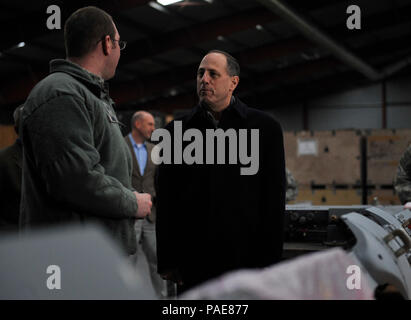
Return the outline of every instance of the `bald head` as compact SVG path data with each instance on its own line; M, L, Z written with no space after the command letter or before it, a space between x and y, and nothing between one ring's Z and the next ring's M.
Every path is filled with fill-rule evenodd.
M155 121L153 116L149 112L143 111L138 111L133 114L131 121L132 134L135 141L141 143L145 141L150 139L152 133L155 129Z

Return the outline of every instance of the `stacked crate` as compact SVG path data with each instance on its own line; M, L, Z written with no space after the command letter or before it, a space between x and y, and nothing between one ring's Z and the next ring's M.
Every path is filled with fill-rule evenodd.
M400 204L399 198L395 192L393 184L400 158L408 146L411 142L411 130L405 129L403 130L372 130L366 132L367 146L367 191L368 203L372 204L391 205L396 205Z
M287 168L291 171L298 184L298 194L296 199L289 204L302 203L310 203L314 205L345 205L362 204L361 151L361 132L352 130L339 130L337 131L318 131L284 132L284 140L286 163Z

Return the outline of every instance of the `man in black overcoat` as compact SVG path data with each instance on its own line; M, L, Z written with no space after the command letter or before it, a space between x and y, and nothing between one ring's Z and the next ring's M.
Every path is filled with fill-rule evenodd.
M158 153L166 158L163 152L172 151L171 163L164 161L160 164L157 179L157 237L158 271L164 278L178 283L178 294L203 282L233 270L245 268L261 268L269 266L279 261L282 255L285 200L285 165L282 128L278 122L269 115L257 109L250 108L237 97L232 95L239 82L240 68L235 58L223 51L212 50L202 60L197 71L197 91L200 102L188 114L169 123L166 127L170 135L171 148ZM189 141L179 141L179 125L183 134L190 129L197 129L202 135L203 161L187 161L190 157L185 148L194 141L196 135L187 135L183 140ZM210 140L206 139L206 135L217 130L233 136L238 140L226 139L223 163L217 160L219 148L215 148L213 164L210 157ZM249 164L245 164L244 146L247 146L247 156L251 155ZM190 155L198 160L199 156L192 147ZM258 128L258 140L252 137ZM182 148L182 156L174 153ZM239 131L247 132L247 139ZM234 156L239 161L232 161Z

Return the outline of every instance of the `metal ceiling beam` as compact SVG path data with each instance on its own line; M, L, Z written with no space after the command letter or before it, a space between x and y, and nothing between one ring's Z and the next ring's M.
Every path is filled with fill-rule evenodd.
M258 95L263 99L272 99L273 94L275 94L277 99L281 100L281 96L287 97L295 101L309 97L308 92L312 91L316 91L316 94L327 92L330 90L339 89L339 90L348 88L356 85L370 83L367 80L354 71L341 71L334 75L320 78L322 79L306 82L308 81L302 81L298 84L289 85L289 90L285 90L283 86L278 92L279 94L273 93L273 89L271 89ZM383 54L387 52L394 52L400 49L402 47L398 43L398 38L396 42L381 43L376 46L372 46L363 49L359 52L365 54L369 52L378 51ZM304 72L303 70L307 71L314 66L314 63L307 63L303 66L295 66L287 69L292 75L293 71L291 70L295 68L295 72ZM324 63L325 68L332 67L333 60L337 60L333 57L316 62L320 65ZM275 76L272 77L272 84L280 84L280 81L276 81ZM404 59L400 59L400 61L409 61L410 57L408 56ZM381 62L373 61L376 63L381 65ZM288 72L284 72L284 76L287 76ZM262 81L269 81L269 75L268 78ZM295 79L300 79L303 77L295 77ZM383 67L382 70L388 69L387 67ZM390 66L397 64L396 63L387 65ZM298 69L304 69L299 71Z
M260 92L256 97L259 102L259 104L262 108L270 106L269 102L270 100L272 105L272 96L275 95L277 102L289 104L315 98L323 94L328 94L357 87L360 85L365 85L370 83L366 79L354 71L342 71L337 74L320 78L320 79L308 82L309 83L303 81L297 84L294 84L279 88L276 90L271 89L264 92ZM267 103L263 104L265 100Z
M384 78L390 77L392 75L400 71L410 65L411 65L411 55L403 59L390 65L385 67L382 71L382 73L384 76Z
M119 104L140 99L154 94L158 94L172 88L185 83L194 79L198 64L195 64L187 66L181 67L143 78L143 79L113 86L112 95ZM299 37L277 43L274 43L236 53L236 56L241 66L252 64L258 62L277 59L311 47L313 44L309 41ZM333 58L320 59L296 66L292 66L264 76L261 83L271 83L299 77L318 70L337 67L339 64L337 60ZM405 67L411 62L409 57L385 68L382 73L386 76L393 73L397 69ZM241 80L241 90L251 90L259 83L258 79L253 79L247 87L243 85L248 81ZM385 48L389 48L390 52L401 42L395 39L391 43L386 45ZM380 47L378 51L361 49L360 53L366 55L375 52L383 52Z
M271 89L265 92L257 94L260 96L266 96L272 99L274 87L279 85L287 81L291 81L304 78L304 77L316 72L316 70L321 70L334 68L340 65L337 59L333 56L315 61L311 61L279 70L273 73L268 74L256 79L250 79L240 80L239 90L237 93L240 97L249 96L254 93L248 89L259 83L266 84L270 84ZM323 89L322 92L326 92L327 88L334 89L334 84L329 82L335 82L339 88L346 88L350 84L345 82L347 77L351 79L356 79L357 83L366 83L366 78L358 77L356 72L338 71L335 76L328 76L319 80L306 82L302 81L301 85L290 85L289 88L297 90L291 95L300 96L299 91L303 89L304 93L306 88L316 86ZM195 104L196 100L192 101L194 93L189 92L170 98L162 98L151 101L142 107L149 108L157 108L164 111L172 110L176 105L178 109L190 108ZM401 42L397 40L394 42L390 42L369 47L362 49L360 52L364 54L377 50L383 53L386 51L391 52L396 50ZM167 106L167 100L171 102Z
M409 18L411 14L411 4L400 8L400 12L392 11L363 17L367 22L367 34L375 32L391 26L397 26L409 22ZM259 62L261 54L263 57L268 55L267 51L271 51L271 54L281 57L283 48L283 44L282 41L277 49L275 45L269 44L266 48L261 46L259 51L255 47L246 52L241 53L244 57L242 63L246 62L247 63L254 60ZM114 15L115 19L128 26L131 28L136 28L152 38L159 37L159 31L157 30L143 25L122 14ZM328 30L328 34L333 36L334 38L351 39L352 37L352 32L340 24ZM300 49L303 50L304 46L309 47L313 45L313 42L301 36L297 36L287 40L290 46L295 46L296 50ZM52 50L52 46L46 47L42 44L34 43L37 47L44 47L48 50ZM360 36L364 34L364 31L360 30L354 34ZM22 61L30 62L30 57L25 58L21 57ZM147 2L147 0L139 0L142 2ZM287 48L285 53L290 52ZM124 55L120 63L122 64ZM127 55L128 50L124 53ZM318 6L318 2L314 3ZM181 33L185 33L183 29Z
M128 102L135 101L144 97L160 93L189 81L194 81L196 71L199 64L193 64L188 66L182 67L152 75L143 77L131 82L112 84L111 95L119 106ZM308 41L295 39L296 40L287 40L283 42L266 45L236 54L239 61L240 65L249 64L255 61L264 61L268 59L275 59L288 54L294 53L296 49L302 46L311 44ZM33 79L40 79L47 74L47 69L45 65L44 68L39 68L30 74L37 75L23 78L19 76L17 81L8 81L2 84L2 98L0 98L0 104L6 104L15 103L23 101L27 96L34 84ZM261 79L262 83L278 83L286 79L290 79L305 75L307 71L315 72L314 65L319 69L338 65L337 61L334 57L330 63L330 59L324 59L320 62L310 61L302 65L292 66L266 75ZM403 47L408 36L397 38L389 42L358 51L362 55L367 55L377 51L381 54L393 52ZM259 82L259 78L250 80L250 81L243 77L239 89L243 91L250 89ZM251 82L250 86L246 88L247 82Z
M124 83L117 83L112 87L111 94L118 104L134 101L153 94L158 93L194 79L198 65L197 63L191 65L180 67L153 75L148 76L144 76L138 79ZM294 53L300 49L306 48L311 45L306 39L296 39L294 40L287 40L283 42L266 45L241 52L236 55L241 65L246 65L258 61L264 61L268 59L273 59L280 58L285 55ZM8 85L4 85L11 88L2 91L13 91L14 84L8 81ZM42 68L36 68L44 75L47 70L47 65ZM23 89L19 100L22 100L27 93ZM119 69L124 64L121 58ZM27 79L29 84L33 83L31 79ZM19 97L15 94L13 94L14 99ZM11 104L14 101L6 101ZM30 86L23 86L27 88ZM22 80L19 78L19 82Z
M162 35L153 39L149 39L130 44L127 49L127 54L122 58L124 63L128 63L176 49L191 47L197 44L215 39L219 36L226 36L246 29L253 28L258 24L264 24L278 19L277 16L263 8L257 8L235 14L231 16L220 18L204 23L197 24L171 32Z
M157 93L157 94L174 87L183 84L188 81L194 81L199 62L194 64L177 68L139 79L130 82L114 85L111 93L118 105L129 101L134 101L151 95ZM299 39L295 40L287 41L262 46L237 53L236 56L241 66L248 65L256 61L265 61L269 59L275 59L295 52L300 49L309 47L312 44L304 39Z
M296 12L280 0L256 0L293 25L308 38L323 47L328 49L333 54L347 64L370 79L374 81L382 78L383 75L371 66L351 52L346 48L337 42Z
M164 91L182 83L193 80L195 76L195 71L197 68L197 64L171 70L126 83L113 83L112 88L112 95L118 104L126 103L130 101L135 101L144 97L164 92ZM296 37L279 43L270 44L236 53L236 56L239 60L241 65L253 63L253 61L263 61L269 59L275 59L304 49L313 46L311 42L301 37ZM1 84L3 99L0 98L1 104L8 104L24 100L27 95L34 84L31 76L26 79L25 85L21 80L20 76L17 84L8 80L8 82ZM40 75L33 78L41 79L46 74L47 66L39 69ZM369 17L376 21L379 15ZM406 59L398 65L402 65L409 60ZM380 29L381 25L376 24L376 30ZM124 63L121 58L119 68ZM241 84L245 84L248 79L244 79ZM391 45L386 44L385 48L391 48ZM337 27L332 30L342 29ZM405 7L408 11L411 7ZM372 54L372 50L367 52ZM384 24L384 20L380 22ZM398 68L391 68L396 70Z
M216 38L219 35L225 35L252 27L259 23L264 23L276 19L276 16L264 9L260 9L252 11L244 12L236 15L215 20L210 23L202 23L189 29L185 29L185 33L180 30L158 37L151 41L152 47L141 41L132 45L128 46L126 53L121 58L120 64L124 65L128 62L133 62L139 59L150 56L155 52L167 51L180 46L186 47L201 42ZM126 87L121 85L118 90L119 94L113 93L113 97L117 97L122 102L136 99L141 96L138 92L130 91L130 85ZM162 85L153 83L153 90L158 90ZM26 90L22 90L21 98L28 94ZM135 82L131 84L134 90L139 84ZM148 81L148 83L159 81L158 77L152 81ZM14 100L18 95L12 94ZM6 91L5 95L9 96L6 89L2 91ZM32 83L30 78L27 83ZM26 88L31 87L28 85L23 87ZM143 87L147 90L147 84ZM149 93L152 90L148 89ZM10 103L8 99L5 100Z
M310 83L304 83L297 85L284 86L275 91L265 92L261 93L255 97L257 105L263 109L269 108L270 106L269 100L271 100L271 106L273 94L276 98L277 105L289 105L295 103L297 103L318 97L324 94L329 94L352 88L364 84L367 80L355 71L348 71L331 76L325 77L315 81L311 81Z

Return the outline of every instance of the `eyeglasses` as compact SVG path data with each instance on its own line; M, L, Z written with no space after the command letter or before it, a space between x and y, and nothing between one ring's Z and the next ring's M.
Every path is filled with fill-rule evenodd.
M112 39L113 43L115 41L117 41L119 46L120 50L122 50L126 47L127 43L126 41L120 40Z
M112 39L110 40L114 42L118 42L118 43L120 50L122 50L126 47L127 43L126 41L121 40ZM96 44L100 42L100 41L104 41L105 37L104 35L102 38L102 39L99 40Z

